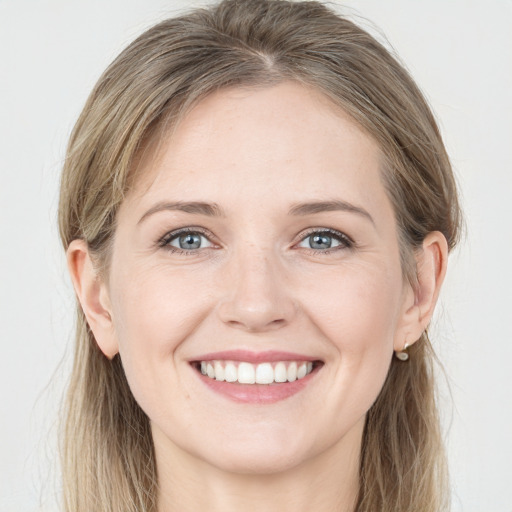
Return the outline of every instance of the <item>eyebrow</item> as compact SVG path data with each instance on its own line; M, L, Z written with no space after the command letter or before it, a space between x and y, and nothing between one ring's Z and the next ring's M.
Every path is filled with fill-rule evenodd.
M342 211L357 214L364 217L369 220L375 225L374 219L372 217L365 209L342 200L330 200L327 201L299 203L292 205L288 213L289 215L298 216L302 216L333 211Z
M299 203L293 204L287 215L298 216L303 216L332 211L341 211L358 214L366 218L374 224L376 224L371 216L365 209L342 200L331 200L327 201L322 201ZM223 210L218 204L195 201L189 202L178 201L176 202L160 202L155 205L145 212L138 222L138 225L153 214L163 211L182 211L186 213L216 217L224 217L225 214Z
M223 217L225 215L221 207L215 203L197 202L198 201L188 202L176 201L178 202L160 202L155 205L145 212L143 216L138 220L138 225L150 216L161 211L181 211L192 214L204 215L214 217Z

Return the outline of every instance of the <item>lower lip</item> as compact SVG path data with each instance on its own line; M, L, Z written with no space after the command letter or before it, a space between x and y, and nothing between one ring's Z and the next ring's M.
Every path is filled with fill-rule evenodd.
M237 382L231 383L223 381L219 381L203 375L196 370L194 370L203 383L216 393L220 394L233 401L240 403L269 404L284 400L298 393L306 387L315 377L322 366L318 366L310 373L303 378L292 382L267 384L241 384Z

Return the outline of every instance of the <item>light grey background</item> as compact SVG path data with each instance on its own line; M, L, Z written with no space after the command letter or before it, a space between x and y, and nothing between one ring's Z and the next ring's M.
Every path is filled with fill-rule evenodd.
M71 293L57 236L56 217L58 182L67 137L88 93L103 69L126 44L152 23L198 2L151 0L0 0L0 392L0 512L54 511L58 480L56 461L56 417L59 398L69 363L73 310ZM512 512L512 323L509 316L512 308L512 149L512 0L488 0L484 3L471 0L391 0L346 1L344 11L367 18L383 31L426 93L437 115L459 180L468 225L467 240L451 258L451 268L434 327L434 340L448 374L455 406L451 407L447 387L443 387L444 415L451 466L454 512Z

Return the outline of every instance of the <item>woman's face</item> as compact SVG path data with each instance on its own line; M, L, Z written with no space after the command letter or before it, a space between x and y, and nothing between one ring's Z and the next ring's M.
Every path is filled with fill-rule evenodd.
M404 346L407 310L415 300L410 287L402 280L396 222L382 180L381 157L377 145L347 117L334 109L322 95L290 82L268 88L223 90L200 102L161 145L148 148L140 164L141 178L120 209L105 297L114 325L113 337L134 396L151 421L157 454L177 454L230 471L267 472L290 468L313 459L322 453L356 448L360 441L365 415L382 388L394 349Z

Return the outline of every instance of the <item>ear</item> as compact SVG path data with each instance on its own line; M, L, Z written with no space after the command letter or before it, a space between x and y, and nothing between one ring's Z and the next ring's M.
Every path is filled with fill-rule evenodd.
M75 291L92 332L99 347L106 357L112 359L118 352L118 345L112 318L112 310L107 287L95 270L87 244L84 240L77 239L72 241L67 250L67 263Z
M402 319L399 338L395 339L394 351L402 351L405 345L409 346L418 340L427 327L432 317L446 272L448 253L448 246L445 236L440 232L436 231L428 234L424 240L421 248L415 252L417 279L415 286L409 284L406 294L404 306L405 310Z

